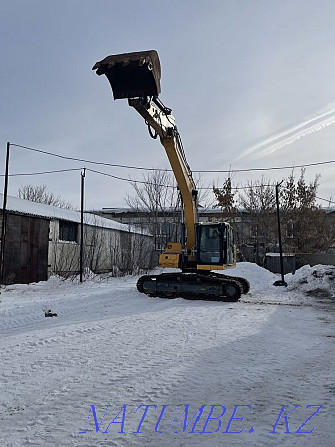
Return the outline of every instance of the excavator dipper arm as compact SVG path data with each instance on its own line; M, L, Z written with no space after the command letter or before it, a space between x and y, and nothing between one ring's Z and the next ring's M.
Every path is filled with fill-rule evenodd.
M190 254L195 245L195 225L197 221L197 195L196 186L193 180L191 171L188 165L184 154L181 147L179 134L175 123L175 119L171 113L162 105L157 105L158 100L150 100L145 104L139 99L129 99L129 105L133 106L144 119L147 124L153 129L160 138L161 143L164 147L174 174L183 199L185 220L186 229L187 233L187 237L185 245L189 254Z

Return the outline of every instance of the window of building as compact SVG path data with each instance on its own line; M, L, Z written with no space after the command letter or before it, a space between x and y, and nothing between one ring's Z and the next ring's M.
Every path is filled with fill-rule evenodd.
M78 224L73 222L66 221L60 220L59 223L59 240L64 241L78 242Z

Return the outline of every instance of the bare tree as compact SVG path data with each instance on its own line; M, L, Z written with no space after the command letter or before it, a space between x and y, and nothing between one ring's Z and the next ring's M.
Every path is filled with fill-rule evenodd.
M202 210L207 209L213 206L213 201L212 197L210 193L211 188L207 186L200 172L195 174L197 175L193 175L193 179L196 186L196 188L198 192L197 200L198 204L198 207L202 209Z
M242 224L236 225L234 229L241 249L247 258L261 264L266 251L278 250L278 231L276 221L276 203L274 182L263 178L259 181L248 182L243 192L238 195L238 200L234 199L237 191L233 191L230 178L227 179L221 188L213 188L218 207L222 209L223 219L233 222L237 212L242 218ZM316 175L313 181L309 182L305 181L305 169L302 169L297 180L293 171L285 181L280 189L280 210L282 237L284 250L299 254L321 252L327 252L333 249L335 237L335 224L325 209L316 204L320 175ZM240 246L244 241L248 245L244 247Z
M128 195L125 200L127 204L137 215L137 223L141 229L145 228L151 232L155 238L155 248L159 250L163 249L168 241L181 241L182 217L182 202L174 176L171 172L157 169L143 175L143 179L141 183L134 181L130 181L134 191L134 195ZM208 206L206 203L208 195L207 188L203 188L203 181L200 174L194 179L198 192L198 202L203 209Z
M137 226L148 229L155 238L155 245L156 249L163 249L168 239L178 240L180 236L181 217L180 204L178 200L178 191L172 175L168 171L154 170L144 174L142 184L135 181L130 182L135 194L132 196L128 195L125 200L128 206L137 214L138 218Z
M56 196L51 192L48 189L47 185L34 186L34 185L29 184L25 185L19 187L18 192L18 196L19 198L35 202L42 203L55 206L62 208L69 209L73 209L72 204L63 200L60 196Z
M307 183L305 179L305 169L301 169L300 176L296 181L293 171L286 181L283 187L281 195L281 201L283 228L285 231L283 235L283 239L287 249L300 253L311 253L323 251L328 251L334 242L335 236L335 231L334 226L327 218L327 211L316 204L316 197L319 184L320 175L316 175L313 181Z
M259 181L249 181L243 193L239 194L239 204L248 217L250 225L250 236L254 244L254 249L255 263L262 264L264 256L270 243L276 239L276 223L275 216L276 206L275 189L273 185L271 185L271 181L263 178Z

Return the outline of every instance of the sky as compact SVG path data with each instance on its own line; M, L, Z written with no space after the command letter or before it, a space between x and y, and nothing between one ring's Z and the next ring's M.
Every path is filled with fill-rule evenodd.
M143 180L143 171L95 165L62 159L17 147L15 144L70 157L107 163L150 168L170 168L164 148L149 136L142 118L123 100L114 101L106 76L97 77L92 68L96 62L112 54L154 49L158 51L162 69L160 100L173 111L191 170L225 170L296 166L334 160L335 120L335 2L328 0L173 0L167 2L145 0L0 0L0 175L5 171L6 142L11 142L9 171L12 175L71 169L77 170L49 174L9 177L8 194L16 196L19 187L26 184L47 185L50 191L80 208L80 168L85 167L126 179ZM135 194L129 182L87 171L85 181L85 208L126 207L125 197ZM325 199L335 198L333 177L335 162L306 168L306 178L309 182L321 173L318 196ZM274 183L280 181L291 173L291 169L273 171L241 172L232 175L234 185L243 186L249 181L260 180L262 176ZM221 185L227 174L202 173L201 186ZM296 177L301 169L295 168Z

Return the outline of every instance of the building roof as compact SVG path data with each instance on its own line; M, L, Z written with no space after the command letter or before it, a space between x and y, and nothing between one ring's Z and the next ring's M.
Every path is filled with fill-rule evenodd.
M45 218L49 220L56 219L79 223L81 222L81 215L80 211L65 209L46 204L34 202L11 196L8 196L6 209L9 211L21 214ZM114 220L104 218L95 214L89 213L84 213L84 224L99 227L112 229L122 231L150 235L148 232L142 231L134 227L114 221ZM3 194L0 193L0 211L2 210Z
M101 213L109 214L107 213L114 214L124 214L128 213L147 212L144 210L140 210L142 209L136 210L128 207L120 208L105 207L99 210L92 211L94 212ZM222 212L220 208L202 208L200 206L198 210L199 214L222 214ZM162 211L167 212L165 213L172 212L181 212L181 208L167 207L165 207Z

